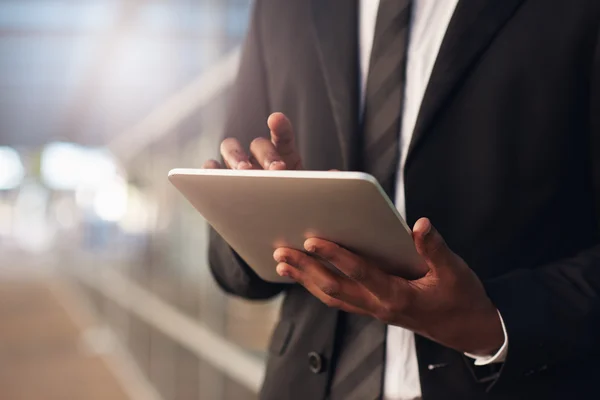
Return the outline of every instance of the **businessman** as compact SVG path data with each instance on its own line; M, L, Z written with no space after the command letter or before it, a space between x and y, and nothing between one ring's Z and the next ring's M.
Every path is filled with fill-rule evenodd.
M298 282L292 285L263 282L215 232L211 233L210 260L212 272L224 291L250 299L266 299L285 291L280 320L271 339L269 360L261 399L387 399L595 399L600 393L595 382L600 373L600 74L600 1L588 0L256 0L221 152L224 162L206 161L204 168L262 169L361 170L375 175L413 229L413 239L430 272L413 282L384 273L380 265L324 240L312 238L304 242L305 252L284 248L274 250L277 272ZM346 274L334 275L321 263L324 258Z

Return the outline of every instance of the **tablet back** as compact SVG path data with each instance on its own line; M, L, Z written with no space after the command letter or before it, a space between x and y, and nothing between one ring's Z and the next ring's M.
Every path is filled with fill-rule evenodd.
M260 171L176 169L169 172L169 178L172 183L261 278L275 282L289 282L287 278L280 277L275 271L276 263L272 256L277 247L288 247L303 250L303 243L307 238L316 237L332 241L357 253L377 260L380 267L389 272L411 279L423 276L427 270L414 246L410 231L394 206L373 177L367 174L350 172L284 171Z

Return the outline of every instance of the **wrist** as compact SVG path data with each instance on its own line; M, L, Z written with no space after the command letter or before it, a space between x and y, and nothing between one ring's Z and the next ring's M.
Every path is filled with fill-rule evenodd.
M491 356L497 353L506 341L504 330L501 318L496 308L492 306L479 316L474 319L475 330L474 328L469 336L472 344L466 352L473 355L482 357Z

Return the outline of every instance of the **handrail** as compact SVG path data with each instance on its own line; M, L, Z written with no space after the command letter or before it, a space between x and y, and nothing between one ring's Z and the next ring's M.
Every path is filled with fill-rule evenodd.
M96 290L126 310L136 315L146 323L153 327L188 349L219 370L254 393L259 392L265 373L265 362L259 358L249 354L212 331L202 323L189 317L142 287L116 270L109 267L98 270L94 269L93 273L83 266L70 269L71 274L83 284Z

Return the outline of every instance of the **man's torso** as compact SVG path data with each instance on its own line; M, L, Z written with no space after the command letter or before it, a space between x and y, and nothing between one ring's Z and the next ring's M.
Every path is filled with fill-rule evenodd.
M417 121L404 172L407 220L411 226L421 215L431 218L450 245L484 281L523 268L528 269L569 256L592 244L597 232L589 167L590 77L598 30L596 8L586 1L509 0L502 2L465 0L477 7L464 11L443 44ZM284 1L264 1L258 16L270 109L285 112L294 124L306 169L352 169L356 166L359 105L357 13L351 0ZM267 399L323 398L335 357L335 328L339 312L327 308L298 286L289 290L282 309L282 321L275 333L263 396ZM419 368L424 399L479 399L556 398L588 392L592 375L600 371L584 359L569 368L549 368L519 385L485 395L489 382L480 380L494 372L491 368L474 373L461 354L418 337ZM310 371L306 355L312 351L322 356L323 368L317 374ZM441 364L446 367L430 370L427 366Z

